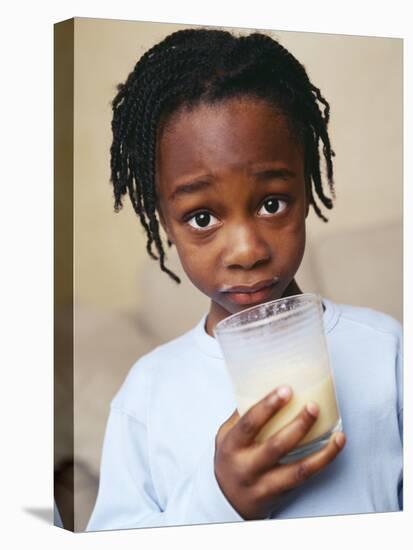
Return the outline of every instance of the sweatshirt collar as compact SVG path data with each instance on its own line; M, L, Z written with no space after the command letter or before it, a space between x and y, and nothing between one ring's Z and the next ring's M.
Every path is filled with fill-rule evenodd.
M193 330L193 336L198 347L208 356L218 359L223 359L222 351L215 337L209 335L206 331L205 324L206 326L207 313L202 316L202 317ZM322 302L325 306L325 310L323 314L324 326L326 334L332 331L338 320L339 316L339 310L338 306L329 300L322 297Z

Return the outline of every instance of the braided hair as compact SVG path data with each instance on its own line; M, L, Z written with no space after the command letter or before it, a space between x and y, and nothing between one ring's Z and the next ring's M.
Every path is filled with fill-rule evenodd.
M113 139L111 147L111 180L114 190L116 213L122 208L122 196L128 194L147 236L147 251L152 258L159 260L161 269L179 284L179 278L165 266L165 253L159 230L159 224L156 213L157 201L155 182L155 158L157 131L161 121L183 106L193 106L201 102L211 103L237 96L249 96L268 100L287 115L289 122L303 143L305 152L305 169L309 200L318 217L327 222L315 199L315 194L324 207L332 209L332 200L324 194L320 165L320 153L321 143L326 169L326 175L330 194L334 198L332 151L327 129L329 120L330 108L319 89L311 83L305 69L289 51L269 36L259 33L236 37L228 31L199 28L181 30L173 33L144 53L124 83L118 85L118 91L112 103L113 113L112 125Z

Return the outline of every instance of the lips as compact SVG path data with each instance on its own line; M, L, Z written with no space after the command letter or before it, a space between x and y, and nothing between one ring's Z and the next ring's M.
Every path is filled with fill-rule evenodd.
M278 277L273 277L275 278L260 281L252 285L241 285L235 286L223 285L221 292L234 293L254 293L263 289L274 285L278 281Z
M224 285L221 290L221 292L225 293L230 301L240 305L254 305L269 299L273 291L273 288L279 280L278 277L273 277L275 278L260 281L251 285L242 285L234 286Z

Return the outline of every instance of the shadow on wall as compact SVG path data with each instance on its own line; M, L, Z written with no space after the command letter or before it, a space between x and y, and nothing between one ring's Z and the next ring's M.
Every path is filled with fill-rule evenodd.
M401 221L377 225L368 226L355 230L347 230L339 233L329 234L324 237L313 247L312 262L315 277L322 294L336 302L372 308L388 314L402 322L403 318L403 237Z

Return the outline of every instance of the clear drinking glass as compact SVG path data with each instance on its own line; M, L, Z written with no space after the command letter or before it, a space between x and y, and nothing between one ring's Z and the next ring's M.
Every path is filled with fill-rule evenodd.
M307 293L283 298L246 309L223 320L216 325L214 332L222 350L233 384L239 413L243 415L249 408L278 386L283 385L290 385L293 391L292 399L267 422L257 437L258 442L263 441L293 419L307 402L315 401L320 407L318 418L311 429L296 448L279 462L289 462L300 458L319 449L325 445L333 432L342 430L342 425L331 368L329 362L323 323L323 311L320 297L314 294Z

